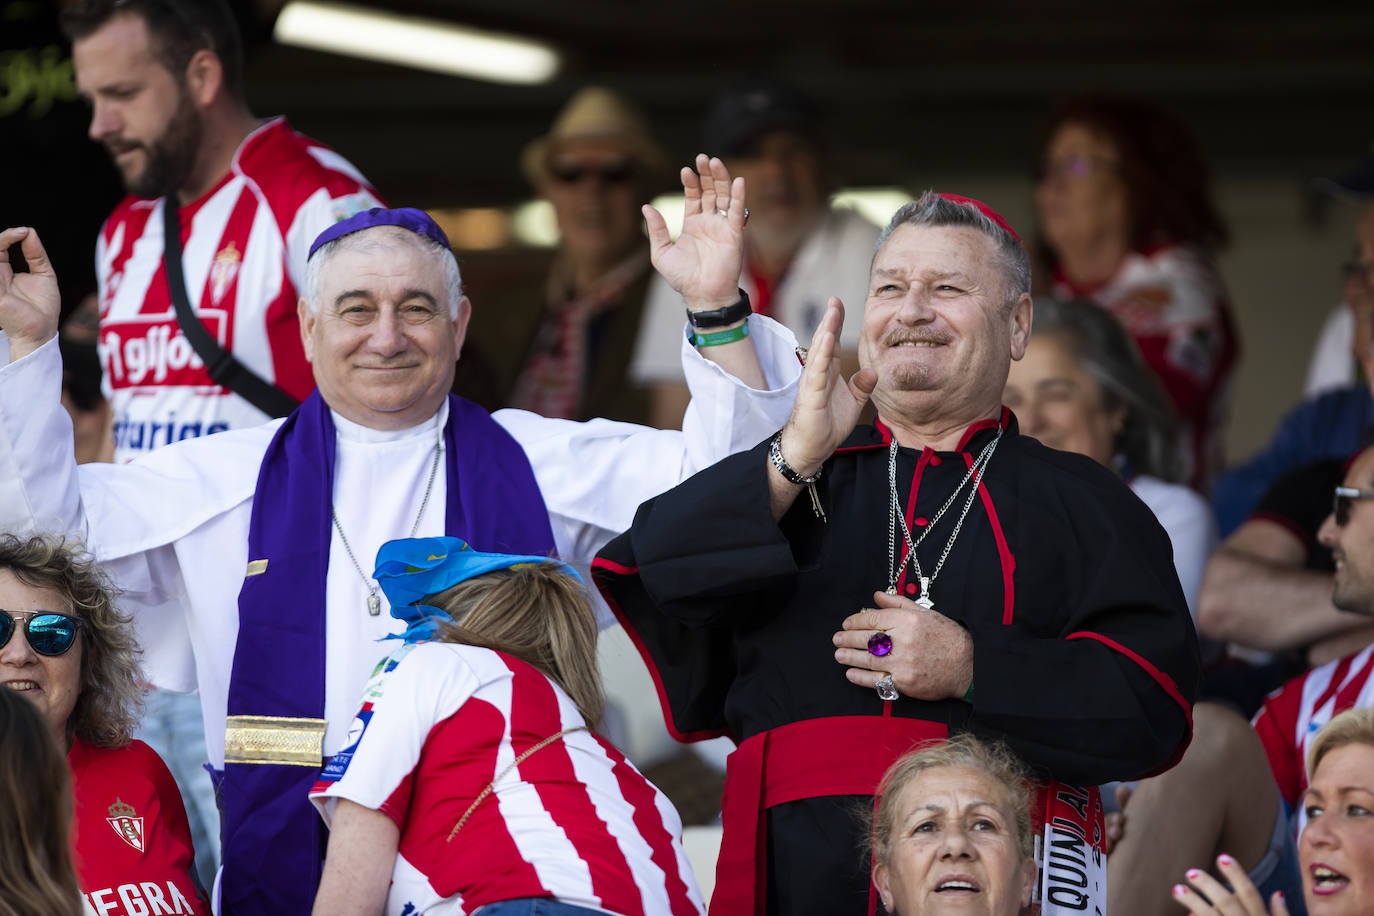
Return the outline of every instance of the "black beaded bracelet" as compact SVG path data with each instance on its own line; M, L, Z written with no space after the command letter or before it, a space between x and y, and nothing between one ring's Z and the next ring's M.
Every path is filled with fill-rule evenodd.
M718 309L695 312L687 309L687 318L692 327L697 330L707 330L726 326L740 321L746 318L751 314L752 310L748 295L743 289L739 289L739 299L731 305Z
M801 475L787 463L781 452L781 441L782 433L780 430L771 440L768 454L769 460L782 477L790 483L803 486L810 486L819 481L822 475L823 468L818 468L815 474L809 477Z

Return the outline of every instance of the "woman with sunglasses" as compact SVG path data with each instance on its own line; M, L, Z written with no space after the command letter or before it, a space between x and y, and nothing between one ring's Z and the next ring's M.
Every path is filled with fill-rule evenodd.
M681 823L671 803L610 744L592 731L605 705L596 662L597 625L585 588L572 568L546 558L482 553L456 538L391 540L380 549L375 577L390 601L393 615L409 623L402 646L378 666L350 732L353 741L328 764L310 796L332 827L315 914L481 914L485 916L591 916L608 913L654 916L701 916L703 905L681 843Z
M210 912L194 875L194 854L184 806L174 781L160 758L146 745L131 738L142 693L142 680L131 623L114 608L111 589L97 566L59 538L4 535L0 537L0 687L27 699L39 712L67 758L75 801L73 844L80 888L96 911L113 916L169 912L202 914Z

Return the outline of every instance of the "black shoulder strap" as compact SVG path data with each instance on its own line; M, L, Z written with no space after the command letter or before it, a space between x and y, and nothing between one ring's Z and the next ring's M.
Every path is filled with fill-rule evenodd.
M216 341L193 312L186 289L182 263L178 203L170 195L162 200L164 219L164 265L167 282L181 331L206 366L210 376L216 383L228 388L271 417L278 418L287 416L298 406L298 402L284 391L263 379L246 367Z

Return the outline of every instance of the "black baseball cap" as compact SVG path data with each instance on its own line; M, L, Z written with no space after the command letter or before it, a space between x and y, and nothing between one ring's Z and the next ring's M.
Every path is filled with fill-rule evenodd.
M719 97L710 110L704 122L703 141L705 150L709 155L727 157L744 151L751 142L763 134L775 130L789 130L800 134L815 143L819 138L819 113L813 102L793 86L773 80L763 80L741 85Z

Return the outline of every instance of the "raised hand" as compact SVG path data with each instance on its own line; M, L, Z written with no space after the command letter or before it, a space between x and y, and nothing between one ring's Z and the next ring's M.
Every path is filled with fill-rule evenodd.
M60 310L60 296L56 276L36 231L31 228L19 227L0 230L0 325L10 340L10 361L20 359L57 334ZM29 267L28 272L16 274L9 260L9 247L18 242Z
M837 297L830 297L826 312L816 330L807 354L794 408L783 433L781 445L783 456L789 465L804 476L812 475L852 431L877 381L877 374L871 369L862 369L847 380L842 376L838 345L845 307Z
M642 209L649 233L652 263L668 283L683 296L689 309L695 311L719 308L732 304L738 297L738 282L743 261L743 233L745 218L743 178L732 179L721 159L696 156L696 171L683 167L681 174L685 203L683 229L676 241L671 241L663 215L649 204Z

